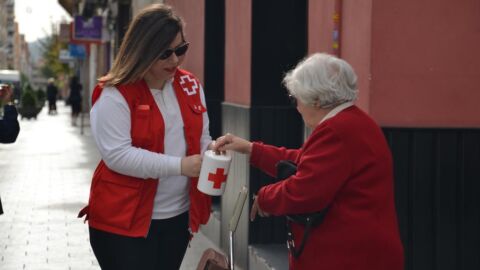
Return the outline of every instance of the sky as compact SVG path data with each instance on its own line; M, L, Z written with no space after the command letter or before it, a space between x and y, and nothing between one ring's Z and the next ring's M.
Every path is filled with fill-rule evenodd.
M15 0L15 18L19 26L19 32L25 35L26 42L31 42L44 37L50 35L52 31L52 24L59 25L57 24L63 21L71 21L70 15L58 4L58 0Z

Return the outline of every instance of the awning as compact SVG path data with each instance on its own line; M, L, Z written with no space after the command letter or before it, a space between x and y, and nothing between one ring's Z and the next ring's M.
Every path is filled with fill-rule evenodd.
M75 0L58 0L58 2L72 17L74 14Z

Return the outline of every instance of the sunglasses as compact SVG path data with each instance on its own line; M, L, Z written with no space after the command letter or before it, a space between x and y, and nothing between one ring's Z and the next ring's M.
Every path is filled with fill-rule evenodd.
M164 60L168 59L174 52L177 57L184 55L187 51L190 43L186 42L180 45L175 48L171 49L170 48L165 50L159 57L159 59Z
M293 95L289 94L288 97L289 98L292 105L296 107L297 105L297 98Z

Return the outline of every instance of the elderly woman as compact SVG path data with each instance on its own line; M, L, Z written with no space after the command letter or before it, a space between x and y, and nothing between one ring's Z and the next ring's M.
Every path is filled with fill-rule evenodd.
M331 55L319 53L307 58L285 76L283 81L306 125L314 130L300 149L288 149L245 140L231 134L226 134L217 140L214 150L219 151L232 150L250 155L250 163L272 176L276 176L276 164L281 160L290 160L297 164L297 172L283 181L262 187L258 192L251 211L251 219L254 219L257 213L261 216L302 214L316 212L327 209L322 223L314 227L310 231L302 253L297 257L290 255L290 269L313 269L398 270L403 269L403 250L399 235L394 202L392 157L381 129L368 115L353 104L357 96L357 78L351 66L346 62ZM289 221L295 247L300 246L305 230L305 225Z

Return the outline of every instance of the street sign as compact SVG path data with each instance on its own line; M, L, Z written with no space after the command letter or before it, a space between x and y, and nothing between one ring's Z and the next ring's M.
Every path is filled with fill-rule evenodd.
M70 56L74 58L81 59L85 59L86 57L86 48L84 44L69 44L68 47Z
M88 42L97 43L102 41L102 16L95 16L89 19L85 19L81 16L75 16L73 24L73 31L72 35L73 41L80 42Z
M69 50L63 49L61 50L60 51L59 56L59 60L62 62L68 62L76 60L70 55Z

